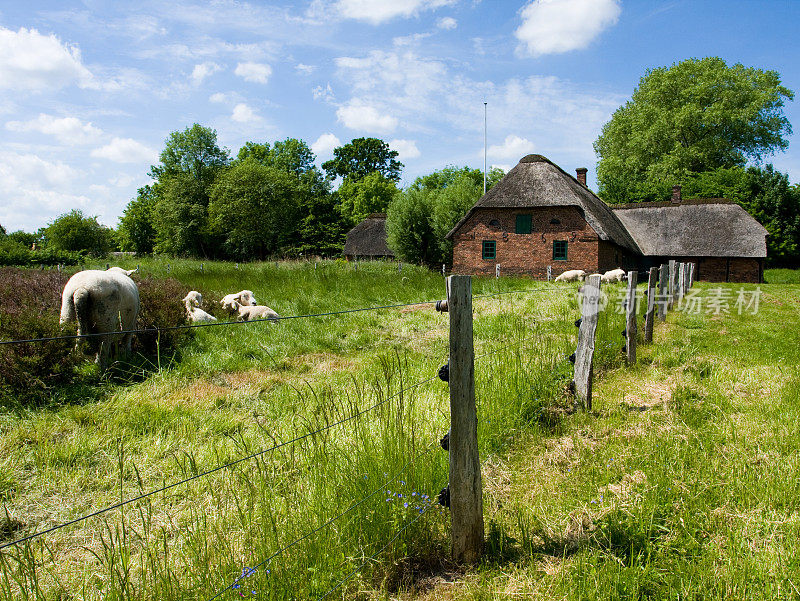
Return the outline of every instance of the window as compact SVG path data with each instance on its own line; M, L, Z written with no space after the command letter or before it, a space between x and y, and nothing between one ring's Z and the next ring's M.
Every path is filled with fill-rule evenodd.
M485 260L494 260L496 257L496 240L484 240L482 243L482 258Z
M491 219L493 220L490 220L488 225L493 228L500 228L501 225L499 220L495 219Z
M532 230L532 215L517 214L516 217L516 221L515 234L530 234Z
M557 240L553 242L553 260L566 261L568 254L568 244L566 240Z

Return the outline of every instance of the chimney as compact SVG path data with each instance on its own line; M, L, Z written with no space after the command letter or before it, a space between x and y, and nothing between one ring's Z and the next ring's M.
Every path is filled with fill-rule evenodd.
M576 180L584 186L586 186L586 178L588 169L583 167L576 169Z
M671 202L674 204L681 204L681 185L674 185L672 188L672 193Z

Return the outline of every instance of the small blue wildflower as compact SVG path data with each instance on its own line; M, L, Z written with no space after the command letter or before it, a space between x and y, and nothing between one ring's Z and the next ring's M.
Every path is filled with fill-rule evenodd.
M399 483L403 486L405 486L405 482L401 480Z
M397 497L399 498L403 498L403 494L401 493L397 493Z
M386 501L386 502L390 502L391 500L391 498L387 498Z
M404 508L407 508L409 505L409 503L407 502L404 503Z
M417 494L417 492L412 492L412 496L416 496Z

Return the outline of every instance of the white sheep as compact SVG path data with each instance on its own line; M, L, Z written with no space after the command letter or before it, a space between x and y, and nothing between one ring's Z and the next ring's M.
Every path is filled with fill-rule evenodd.
M249 321L263 319L269 319L275 322L281 317L272 309L266 306L242 305L233 301L237 304L238 317L239 321Z
M62 325L69 321L78 321L77 335L108 334L107 336L92 336L87 339L92 349L97 351L95 360L101 369L105 369L112 344L120 338L126 352L130 353L133 334L139 310L139 289L126 271L118 267L107 270L87 270L76 273L68 281L63 291L60 315L60 321ZM123 334L113 334L119 331L130 332Z
M572 270L566 271L561 274L555 278L555 282L564 282L583 281L586 276L586 272L578 269L579 270Z
M120 267L114 266L115 267L110 267L105 271L119 273L125 275L129 277L138 271L138 267L133 270L126 270Z
M249 306L256 306L257 303L252 291L248 290L243 290L237 293L224 296L220 302L222 308L230 314L237 313L240 305Z
M202 294L196 291L190 291L183 300L186 308L188 321L191 323L200 323L217 321L216 317L213 316L204 311L200 307L202 304Z
M621 282L627 278L626 272L623 270L618 268L605 272L602 276L602 281L607 283L614 282Z

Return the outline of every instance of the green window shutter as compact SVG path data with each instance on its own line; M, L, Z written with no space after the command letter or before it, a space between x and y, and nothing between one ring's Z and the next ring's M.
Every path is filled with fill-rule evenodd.
M553 241L553 260L566 261L568 257L568 242L556 240L557 241Z
M484 240L482 243L482 258L485 260L492 260L496 258L496 240Z
M516 214L515 234L530 234L532 230L532 215Z

